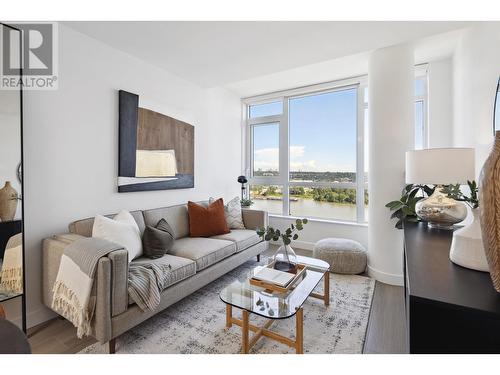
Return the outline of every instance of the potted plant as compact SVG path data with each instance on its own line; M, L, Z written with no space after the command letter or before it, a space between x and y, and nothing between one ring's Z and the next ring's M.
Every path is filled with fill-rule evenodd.
M307 224L308 220L304 218L305 219L298 219L283 231L281 231L270 226L257 229L257 234L265 241L277 241L281 239L283 244L281 245L273 256L274 268L278 270L292 273L296 271L297 259L295 252L290 245L292 240L297 240L299 236L297 232L303 230L303 225Z
M250 199L244 198L240 200L240 203L242 208L246 208L250 207L250 206L255 203Z
M420 220L416 214L415 209L416 203L427 196L431 196L434 192L435 187L431 187L427 185L419 185L409 184L403 189L402 194L399 200L392 201L384 205L389 208L392 213L390 217L392 219L396 218L397 220L395 227L398 229L402 229L404 220L416 222ZM475 181L468 181L468 185L470 190L470 196L465 195L461 190L459 184L444 185L441 191L449 197L458 201L462 201L466 203L471 207L475 221L478 214L479 201L478 200L478 188Z

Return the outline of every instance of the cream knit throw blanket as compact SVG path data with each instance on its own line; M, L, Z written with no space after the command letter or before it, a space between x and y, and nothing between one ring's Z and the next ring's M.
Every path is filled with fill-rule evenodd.
M20 245L10 248L6 249L4 254L3 261L0 273L0 291L7 293L23 293L22 272L22 246Z
M95 273L99 259L105 256L111 252L123 248L123 246L98 238L83 238L75 241L67 246L64 250L55 283L53 289L53 293L52 309L70 321L77 329L77 335L80 339L85 335L91 335L91 322L94 314L96 299L96 286L94 282Z

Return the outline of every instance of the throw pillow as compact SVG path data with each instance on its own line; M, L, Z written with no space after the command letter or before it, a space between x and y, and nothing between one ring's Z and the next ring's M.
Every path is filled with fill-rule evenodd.
M190 237L209 237L217 235L229 233L230 232L225 218L223 200L221 198L208 205L208 208L190 201L188 203L189 224L190 230Z
M235 197L227 203L224 207L226 221L229 229L246 229L243 222L241 206L240 199L239 197ZM209 203L214 203L215 199L211 197L209 199Z
M130 213L126 211L122 211L112 219L99 215L95 216L92 233L92 237L101 238L121 245L129 252L128 260L129 262L142 254L142 243L139 229L137 224Z
M160 258L168 252L172 248L174 241L173 232L169 224L162 218L155 227L150 226L146 226L143 236L142 242L143 244L143 251L144 255L152 259Z

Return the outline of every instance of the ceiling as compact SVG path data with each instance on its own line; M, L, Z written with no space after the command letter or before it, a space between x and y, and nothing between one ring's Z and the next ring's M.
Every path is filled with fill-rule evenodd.
M279 72L401 43L414 41L430 36L469 26L470 22L401 22L352 21L292 22L190 22L173 21L157 22L130 22L65 22L64 24L120 50L137 57L203 87L221 86Z

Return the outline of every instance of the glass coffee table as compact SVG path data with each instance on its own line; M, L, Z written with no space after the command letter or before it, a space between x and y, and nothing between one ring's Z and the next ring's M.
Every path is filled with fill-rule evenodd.
M329 306L329 264L319 259L301 256L297 256L298 263L306 265L307 268L303 276L289 292L279 293L249 284L249 278L242 282L236 281L222 290L219 295L221 299L226 305L226 327L231 327L234 323L242 328L242 353L246 354L262 336L278 341L295 349L297 354L303 354L303 304L308 297L318 298L324 301L325 306ZM290 318L296 316L296 329L295 340L277 333L269 329L276 320ZM261 327L249 323L250 314L255 314L267 318L267 322ZM324 294L312 292L322 279L324 280ZM242 319L234 318L232 312L233 307L237 308L242 310ZM264 266L259 266L251 271L250 278ZM250 331L254 332L254 336L250 337Z

